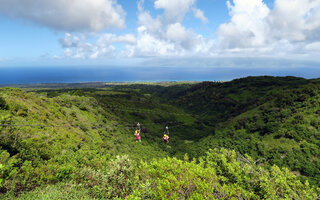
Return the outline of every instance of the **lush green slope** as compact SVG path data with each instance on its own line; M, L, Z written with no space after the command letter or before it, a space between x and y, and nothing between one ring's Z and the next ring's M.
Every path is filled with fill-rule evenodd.
M0 126L0 161L1 193L12 192L18 193L23 190L30 189L48 183L55 183L71 177L74 172L85 167L91 167L97 170L105 168L108 161L117 154L129 154L131 158L140 159L149 159L155 157L163 157L169 155L159 147L159 145L147 140L142 143L136 143L133 139L133 130L122 125L113 125L119 123L120 118L107 109L102 108L94 98L88 97L65 94L52 98L48 98L44 96L22 91L18 89L1 89L0 105L1 124L13 125L11 126Z
M319 93L320 84L316 81L309 81L297 79L289 80L269 78L270 85L266 85L263 78L236 80L234 85L230 83L230 87L234 88L235 93L230 92L222 99L230 98L230 102L235 102L236 107L231 107L226 106L225 113L225 117L226 121L216 124L215 133L197 143L193 149L196 154L200 152L204 153L209 148L220 146L237 150L243 153L247 153L257 159L261 159L269 163L287 167L299 174L307 176L312 183L320 185L320 132L319 128L320 92ZM245 80L249 83L241 92L242 84ZM207 106L213 106L210 102ZM220 107L219 103L214 106ZM214 117L214 110L212 115L209 116ZM224 117L219 116L218 120ZM203 117L207 120L207 115Z
M183 84L165 87L148 85L131 85L126 88L134 89L146 94L150 93L159 97L161 101L178 107L191 114L195 119L194 123L180 127L178 131L185 130L185 136L181 136L176 148L176 155L187 153L194 158L204 154L209 148L218 147L224 147L248 154L261 161L288 167L296 173L308 178L313 184L320 185L320 152L319 148L320 142L319 118L320 108L320 84L319 80L309 80L293 77L249 77L224 83L205 82L197 84Z
M223 83L212 82L173 84L115 84L85 89L50 89L28 92L10 88L0 89L0 119L2 124L9 124L13 126L0 126L0 197L11 198L24 192L39 187L32 192L23 194L20 199L59 199L66 196L70 199L114 198L143 199L219 199L223 198L278 199L315 199L319 191L312 187L320 185L320 137L319 129L320 97L320 81L289 77L250 77ZM142 143L136 143L133 134L136 122L142 123ZM167 146L160 141L166 124L170 129L170 142ZM208 150L224 147L250 156L245 157L232 151ZM195 161L183 159L186 152ZM293 174L282 167L288 167Z

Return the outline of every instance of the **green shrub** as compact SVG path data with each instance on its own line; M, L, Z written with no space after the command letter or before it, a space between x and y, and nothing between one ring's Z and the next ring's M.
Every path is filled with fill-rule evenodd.
M56 178L60 181L64 181L65 180L70 179L75 169L74 167L69 164L65 164L65 165L60 166L57 170Z
M0 178L0 189L2 186L3 179L1 178ZM0 164L0 170L4 169L3 168L3 164Z
M110 161L109 165L108 166L108 180L110 185L113 185L110 187L109 185L109 192L111 195L111 197L115 196L124 197L131 193L133 189L134 183L134 178L135 174L134 167L132 162L127 155L123 156L117 156L116 159Z
M129 197L128 199L200 199L311 199L316 199L318 190L309 186L308 182L304 183L300 182L298 178L286 168L281 168L274 166L267 168L255 165L254 161L249 157L242 156L233 151L221 150L216 149L210 151L198 161L194 160L190 162L186 159L185 161L179 160L175 158L170 158L155 160L149 163L141 163L138 171L140 181L145 184L140 184ZM146 185L148 189L148 193L142 192Z
M17 111L17 115L22 117L26 117L28 114L28 109L20 109Z
M117 198L124 198L132 193L133 189L135 185L135 180L134 178L135 174L134 165L127 155L123 156L118 156L114 159L109 162L107 166L106 171L100 170L96 170L92 168L87 168L89 167L84 168L78 172L75 172L77 182L82 184L91 191L92 195L97 198L104 198L108 199Z
M8 108L8 106L4 98L2 97L0 97L0 109L5 110L9 109Z
M54 185L50 185L43 187L37 189L23 194L18 197L9 198L7 199L26 200L32 200L36 199L47 200L66 200L81 199L85 200L86 199L93 199L91 200L97 199L90 195L90 191L89 190L84 188L78 184L72 182L68 182L66 183L61 183Z

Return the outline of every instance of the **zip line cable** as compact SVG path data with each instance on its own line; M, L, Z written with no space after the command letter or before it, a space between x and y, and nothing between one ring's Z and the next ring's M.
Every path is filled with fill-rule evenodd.
M127 128L125 129L129 128L133 128L131 127L120 127L104 126L92 126L78 125L77 126L73 125L64 126L62 125L43 125L35 124L37 125L25 124L0 124L0 126L2 126L7 127L5 126L12 127L42 127L40 128L49 127L54 127L69 128L73 127L78 128L82 128L82 127L95 129L100 128Z
M107 126L95 126L77 125L50 125L32 124L0 124L0 126L7 127L39 127L43 128L48 127L54 127L69 128L73 127L78 128L90 128L94 129L101 128L107 128L128 129L137 127L135 126L113 126L115 125ZM185 124L176 124L178 125L173 125L169 127L185 126ZM147 125L145 124L139 124L142 125Z
M0 124L1 127L1 125L5 126L14 125L9 123L37 123L36 125L30 124L21 124L19 125L28 126L37 126L50 127L54 125L42 125L42 123L44 124L48 124L53 122L43 121L32 121L24 120L20 121L6 120L0 120L3 124ZM66 122L68 123L62 122L63 123L55 122L52 124L58 124L60 125L55 125L53 126L70 127L84 127L87 125L81 124L78 123L80 122ZM157 123L159 122L149 123L140 123L140 125L144 125L145 126L158 124L161 125L169 125L172 127L178 125L182 125L180 124L179 124L175 121L171 121L173 122L165 122ZM133 128L131 127L136 127L135 123L126 124L122 123L124 124L111 124L110 126L114 127L118 127L122 126L127 127ZM99 127L97 128L103 127L107 127L109 126L101 125L91 126L93 127Z

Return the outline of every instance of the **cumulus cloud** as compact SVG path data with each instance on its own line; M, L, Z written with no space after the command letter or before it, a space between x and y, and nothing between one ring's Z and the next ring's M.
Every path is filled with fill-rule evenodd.
M165 13L165 17L166 17L168 21L173 22L181 22L183 19L185 15L195 3L197 1L195 0L156 0L154 4L155 8L158 9L164 9Z
M266 4L261 0L233 0L233 4L231 1L226 2L229 9L230 21L221 25L218 30L218 43L217 50L221 52L227 52L240 53L244 55L249 55L256 54L262 56L295 56L299 54L305 56L307 51L311 49L316 49L317 43L310 44L320 40L320 1L316 0L275 0L273 9L268 8Z
M149 56L160 56L171 55L173 56L175 52L174 51L175 49L174 44L158 37L149 32L147 28L143 26L142 26L138 28L138 36L137 45L127 47L130 52L131 52L131 56L142 56L140 57Z
M208 20L205 16L203 11L199 9L195 8L193 9L194 15L195 17L199 19L204 23L206 23L204 24L208 23Z
M102 34L92 42L88 42L87 38L83 36L80 37L71 35L70 33L66 33L64 38L60 39L60 43L63 48L65 48L65 52L64 54L66 57L79 58L83 59L88 58L92 59L104 57L112 57L116 56L116 52L117 50L114 46L114 44L128 44L132 45L136 44L136 39L134 35L130 34L122 35L118 36L114 34Z
M182 41L186 39L188 35L188 34L184 26L181 25L183 24L177 23L173 24L170 24L167 29L166 34L166 35L169 40L176 41Z
M79 37L77 36L73 36L69 33L66 33L65 36L65 38L59 40L59 41L63 48L77 47L79 45L80 41Z
M314 38L314 31L316 31L319 36L320 20L320 1L316 0L276 0L275 2L274 9L269 16L268 21L272 29L272 35L277 39L282 39L284 38L291 41L302 41L316 39L320 39L320 38Z
M234 0L232 5L230 1L227 1L227 5L229 9L229 13L231 17L230 22L223 24L219 27L218 34L220 42L220 47L228 49L237 48L245 48L264 45L266 41L266 35L268 32L268 25L266 24L266 20L269 14L269 9L266 5L262 0Z
M41 25L59 30L70 31L100 31L104 29L112 27L117 28L123 28L125 25L125 13L121 6L117 4L117 0L22 0L0 0L0 14L11 17L25 19Z
M132 44L136 44L136 39L134 35L130 34L123 35L117 36L114 34L102 34L97 41L98 44L110 44L119 43Z
M313 42L315 43L311 43L305 46L305 50L316 51L320 51L320 42Z
M196 33L191 29L187 29L182 23L185 16L189 11L196 10L200 13L198 18L201 14L203 18L204 16L203 12L195 7L196 0L178 0L174 1L160 0L156 0L154 4L155 8L164 10L164 14L152 17L149 11L144 10L142 0L138 4L138 11L139 9L138 18L137 39L137 44L133 46L127 46L127 50L131 53L127 55L142 57L155 56L167 56L172 57L176 56L197 55L204 54L204 51L208 51L213 42Z
M139 26L137 29L139 34L139 27L145 27L150 33L155 34L159 33L163 27L163 22L159 16L157 18L153 18L148 11L140 10L140 11L138 15L138 22Z

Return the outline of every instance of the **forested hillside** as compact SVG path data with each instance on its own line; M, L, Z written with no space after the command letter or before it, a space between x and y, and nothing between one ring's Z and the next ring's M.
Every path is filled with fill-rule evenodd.
M175 103L183 105L192 112L199 113L202 117L203 121L209 121L216 127L214 133L195 144L194 150L195 154L200 152L204 153L207 149L218 146L234 149L242 153L247 153L255 158L271 164L275 164L288 167L297 174L307 176L310 181L316 185L320 185L320 120L319 116L320 112L320 85L318 80L314 80L308 81L301 79L290 77L284 78L262 77L251 77L249 78L236 80L228 83L217 85L211 84L202 84L200 89L194 91L178 99ZM196 99L190 102L199 102L199 106L191 105L185 99Z
M20 89L4 88L0 90L0 197L7 199L99 199L103 198L138 199L313 199L319 198L320 174L319 168L320 164L320 80L309 80L292 77L250 77L223 83L215 82L189 83L129 84L110 84L87 88L58 88L55 84L53 89L29 88ZM139 121L141 125L142 142L136 142L133 134ZM165 126L169 126L171 141L167 144L161 142Z

